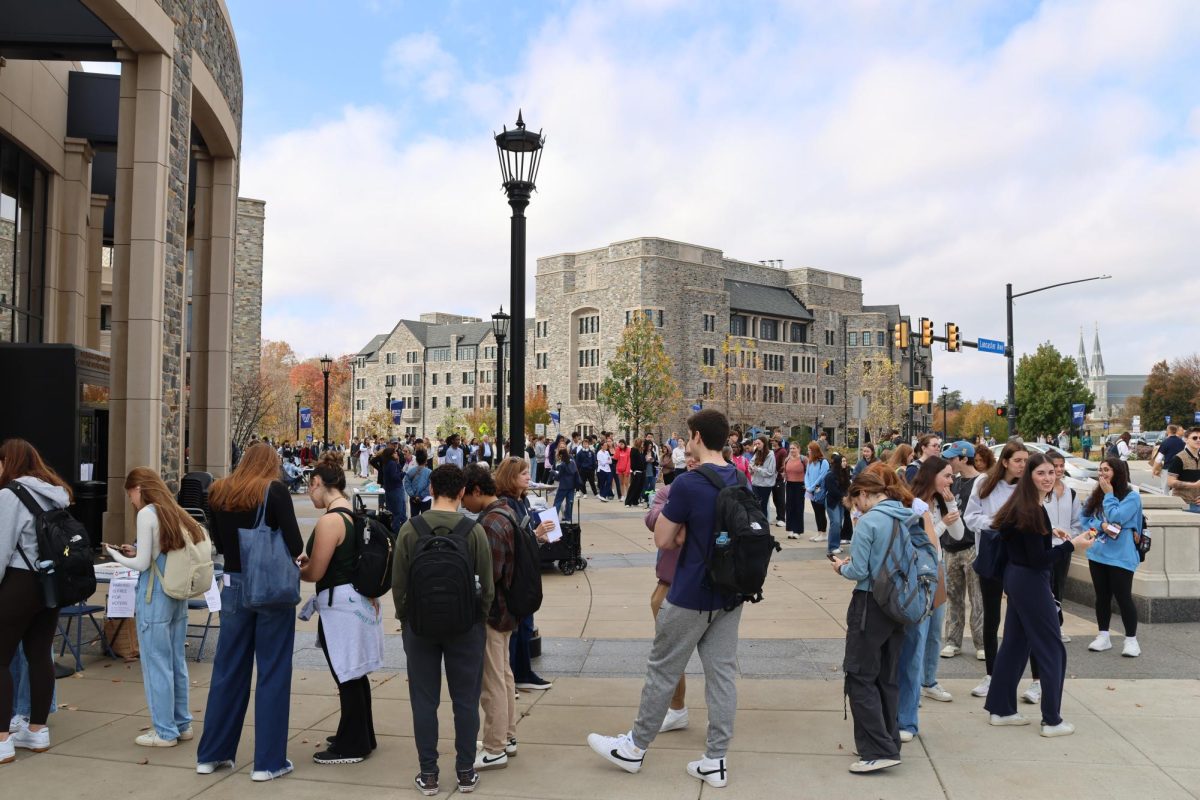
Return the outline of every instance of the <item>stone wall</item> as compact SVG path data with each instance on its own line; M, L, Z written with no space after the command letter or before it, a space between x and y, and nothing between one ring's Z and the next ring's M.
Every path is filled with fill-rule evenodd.
M243 380L258 374L261 360L261 342L263 247L265 216L265 202L257 200L239 197L237 202L232 369L233 373L232 385L237 386Z
M16 298L8 295L14 290L15 240L15 223L8 219L0 219L0 304L16 304ZM12 320L13 310L6 308L0 307L0 341L6 341L12 332Z

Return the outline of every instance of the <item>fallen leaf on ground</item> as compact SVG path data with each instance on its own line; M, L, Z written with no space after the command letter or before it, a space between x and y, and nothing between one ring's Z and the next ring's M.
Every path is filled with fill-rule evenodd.
M152 726L146 726L139 729L139 732L150 731Z
M149 762L148 758L143 758L137 763L140 765L147 765Z

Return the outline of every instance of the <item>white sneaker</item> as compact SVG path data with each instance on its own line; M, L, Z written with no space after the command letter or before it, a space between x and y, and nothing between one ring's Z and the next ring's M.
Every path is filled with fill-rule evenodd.
M635 746L630 732L613 737L606 736L594 733L588 735L587 741L590 747L598 754L610 762L630 773L637 773L642 767L645 751Z
M1070 636L1064 633L1060 633L1060 639L1062 643L1066 644L1072 641Z
M506 752L502 752L497 755L490 754L486 751L482 751L477 756L474 763L474 770L479 771L504 768L507 767L508 760L508 756Z
M156 731L152 731L142 734L135 738L135 744L140 746L149 747L175 747L178 743L177 739L172 740L161 738Z
M802 537L798 533L792 532L787 533L787 538L791 540L798 540Z
M16 732L10 734L9 740L15 748L27 749L34 752L44 752L50 748L50 730L48 726L44 726L41 730L35 732L30 730L27 726L23 726Z
M703 781L709 785L717 788L726 787L728 779L728 772L725 758L711 759L706 756L699 760L688 763L687 768L688 774Z
M224 768L228 768L232 771L235 767L235 762L232 760L222 760L224 761L206 762L198 762L196 768L196 773L204 775L211 774L218 769Z
M1140 656L1141 652L1140 646L1135 637L1126 637L1123 644L1122 656L1129 657L1136 657Z
M774 523L776 527L784 527L785 524L783 520L779 520L777 519Z
M899 730L899 736L901 743L907 743L911 742L915 738L915 734L913 732L903 729Z
M668 709L660 728L659 732L662 733L670 731L685 729L688 725L689 719L688 710L686 707L680 710Z
M986 653L984 649L978 649L976 652L976 657L978 661L986 661Z
M809 537L810 542L823 542L827 541L828 536L824 533L819 533Z
M1097 635L1095 639L1088 645L1088 651L1101 652L1112 649L1111 638L1107 631Z
M190 727L179 729L178 741L191 741L194 737L194 732L193 728L189 726Z
M1048 738L1072 735L1075 730L1075 726L1071 723L1064 721L1055 726L1041 725L1040 735Z
M1040 703L1042 693L1041 690L1040 681L1034 679L1022 696L1022 700L1026 703L1035 705Z
M943 658L952 658L957 656L961 652L960 648L951 644L947 644L941 651L939 655Z
M518 752L518 744L517 739L513 738L508 740L504 747L504 751L510 758L516 756ZM483 751L483 742L477 739L476 746L477 751Z
M1014 714L1006 716L1002 716L991 714L989 717L989 724L993 726L1022 726L1029 725L1031 720L1018 714Z
M290 760L285 760L285 766L277 770L272 771L262 770L256 770L251 773L251 780L257 782L263 782L272 780L286 775L292 772L294 767Z
M951 702L954 697L937 682L932 686L923 686L921 690L921 695L940 702Z
M0 742L0 764L3 764L11 762L15 760L15 751L11 736L10 738Z
M23 727L28 726L28 718L21 715L13 715L10 721L10 725L8 731L11 734L18 732Z
M843 553L842 548L838 547L828 552L831 554L835 555L839 555Z
M971 695L977 697L986 697L990 689L991 677L992 676L988 675L971 691Z
M873 772L902 764L899 759L884 759L864 760L855 761L850 767L849 771L856 774Z

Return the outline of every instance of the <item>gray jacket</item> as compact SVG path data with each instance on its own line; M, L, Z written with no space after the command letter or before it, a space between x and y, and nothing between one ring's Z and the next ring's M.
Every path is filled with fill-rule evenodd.
M33 516L13 490L0 490L0 581L2 581L7 568L28 569L24 560L16 548L19 543L26 557L35 564L38 559L38 551ZM31 477L23 477L15 479L33 494L43 509L64 508L68 506L68 495L66 489Z

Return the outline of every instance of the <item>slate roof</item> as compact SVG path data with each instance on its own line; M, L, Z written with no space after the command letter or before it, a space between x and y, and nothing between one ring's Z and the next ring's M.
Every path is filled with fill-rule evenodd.
M379 334L372 338L369 343L360 350L356 355L360 357L366 357L367 361L373 362L377 360L379 349L389 337L391 334Z
M458 345L480 345L492 331L492 324L490 320L477 322L445 324L434 324L412 320L400 320L396 327L405 326L424 347L437 347L450 346L452 336L459 336ZM395 331L395 327L392 332L375 336L357 355L366 358L368 362L377 361L379 350ZM526 338L531 340L535 327L535 320L529 317L526 321Z
M743 311L762 315L809 321L814 319L813 314L786 288L777 287L726 279L725 288L730 297L729 303L731 311Z

